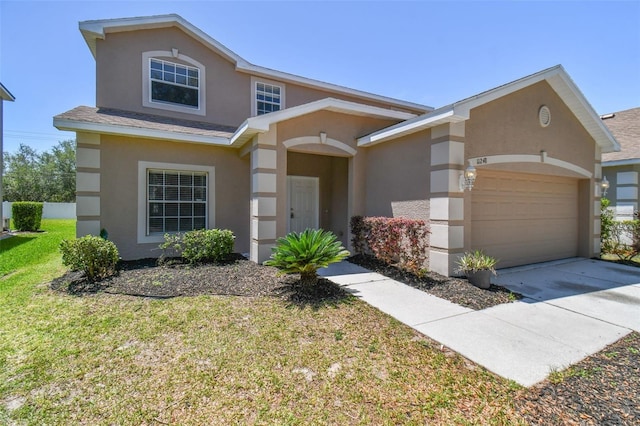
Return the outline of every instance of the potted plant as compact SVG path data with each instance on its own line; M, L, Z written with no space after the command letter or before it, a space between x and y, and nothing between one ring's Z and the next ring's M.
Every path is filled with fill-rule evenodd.
M490 279L492 274L496 275L495 266L498 261L494 258L485 254L480 250L476 250L472 252L465 252L462 257L458 260L458 267L457 271L463 273L473 285L483 289L488 289L490 286Z

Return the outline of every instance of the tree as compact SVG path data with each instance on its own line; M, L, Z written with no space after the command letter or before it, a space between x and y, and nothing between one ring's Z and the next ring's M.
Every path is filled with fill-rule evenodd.
M75 196L76 177L75 170L76 166L75 161L75 141L71 140L66 140L53 147L51 152L44 152L41 156L40 161L42 170L41 175L45 177L43 184L43 190L47 201L52 202L75 202Z
M5 176L3 177L4 197L6 201L75 202L75 141L70 140L60 142L49 151L39 154L35 149L21 143L16 153L5 153L4 160L4 166Z

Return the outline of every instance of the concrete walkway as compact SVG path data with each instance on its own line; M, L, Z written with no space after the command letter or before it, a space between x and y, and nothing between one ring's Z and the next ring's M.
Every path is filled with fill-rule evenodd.
M640 331L640 269L606 262L584 259L565 260L502 270L492 281L526 296L520 301L475 312L347 262L332 265L320 273L373 306L499 375L525 386L530 386L545 379L551 371L563 369L602 349L634 330Z

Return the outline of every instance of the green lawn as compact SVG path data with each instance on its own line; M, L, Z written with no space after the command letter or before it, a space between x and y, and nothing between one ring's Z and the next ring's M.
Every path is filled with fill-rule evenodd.
M523 421L512 406L518 387L491 374L459 357L355 298L332 307L316 309L293 307L281 299L214 296L154 300L101 293L80 297L53 292L45 283L64 272L56 246L60 238L73 236L73 222L47 221L42 226L47 231L19 245L1 247L0 262L20 250L20 259L0 281L0 424L58 425L79 424L161 424L182 425L223 424L517 424Z
M49 257L58 255L57 249L61 240L65 238L73 238L75 235L75 220L51 220L43 219L41 227L44 232L30 233L22 233L6 239L0 240L0 277L13 272L19 269L44 262Z

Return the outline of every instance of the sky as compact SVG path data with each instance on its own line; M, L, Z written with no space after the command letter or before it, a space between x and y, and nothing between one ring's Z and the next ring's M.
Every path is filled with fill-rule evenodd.
M176 13L253 64L374 93L435 107L441 107L561 63L599 115L640 106L640 1L421 1L287 2L152 1L18 1L0 0L0 81L15 95L16 101L4 103L4 152L15 152L21 142L43 152L63 140L75 138L75 133L57 131L52 124L52 117L80 105L95 106L95 62L78 29L79 21Z

